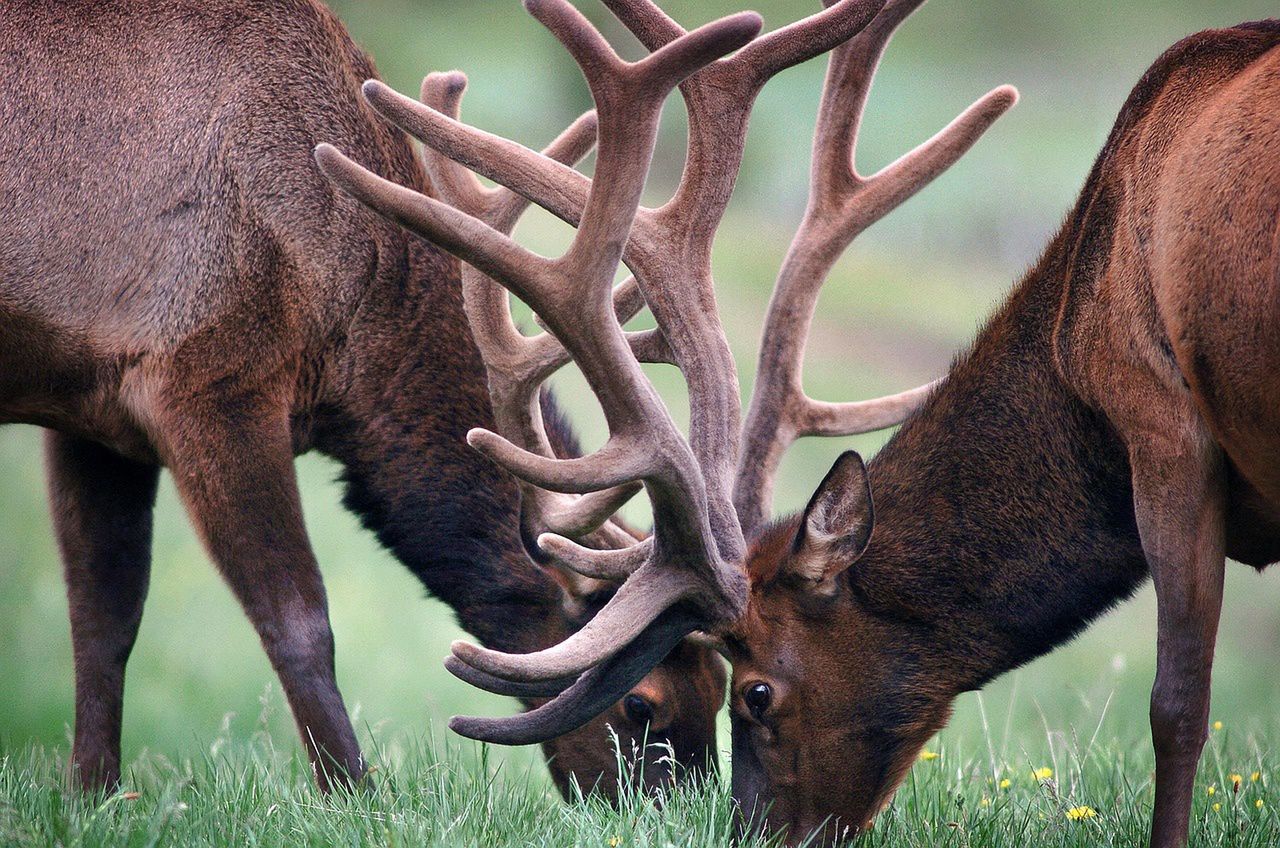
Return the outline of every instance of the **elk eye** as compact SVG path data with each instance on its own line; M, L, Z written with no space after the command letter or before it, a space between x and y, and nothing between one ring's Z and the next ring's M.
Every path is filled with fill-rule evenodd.
M629 720L639 725L645 725L651 722L653 717L653 706L644 698L635 694L628 694L623 701L624 710Z
M771 687L765 683L761 682L748 686L743 695L744 701L752 716L760 721L770 705L772 697Z

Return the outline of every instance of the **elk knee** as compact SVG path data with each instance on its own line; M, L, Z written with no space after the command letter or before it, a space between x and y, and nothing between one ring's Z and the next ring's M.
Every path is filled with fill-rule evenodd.
M274 666L283 678L331 672L334 664L335 643L326 611L322 608L317 610L291 611L280 615L273 621L259 628L263 644Z
M1197 691L1198 687L1196 683L1183 682L1168 684L1158 678L1152 693L1150 716L1154 746L1158 756L1186 756L1197 758L1207 738L1208 732L1207 720L1208 708L1207 687L1203 694Z

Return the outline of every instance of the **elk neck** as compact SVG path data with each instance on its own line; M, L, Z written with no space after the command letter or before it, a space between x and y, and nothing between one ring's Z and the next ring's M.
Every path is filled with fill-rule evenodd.
M1129 465L1123 445L1102 416L1084 403L1064 378L1055 361L1053 334L1066 280L1068 232L1063 232L983 331L969 353L959 358L941 389L901 429L869 466L877 520L869 550L848 571L851 584L869 608L919 626L921 651L942 655L928 658L927 667L946 670L953 693L971 690L1072 638L1097 616L1131 595L1148 575L1134 520Z
M556 643L571 630L558 584L530 559L520 537L519 492L511 478L467 445L464 437L471 427L494 427L485 375L464 314L457 262L417 238L388 228L378 251L378 269L350 329L334 400L316 413L316 446L342 463L346 504L395 556L423 582L431 594L452 607L461 626L488 646L507 651L529 651Z

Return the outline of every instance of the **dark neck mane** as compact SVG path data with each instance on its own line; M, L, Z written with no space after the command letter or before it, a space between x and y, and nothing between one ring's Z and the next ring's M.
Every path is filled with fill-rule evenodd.
M1132 594L1148 574L1134 523L1127 459L1122 446L1101 417L1079 400L1055 368L1051 334L1062 294L1061 263L1055 253L1067 240L1060 238L980 335L972 350L958 361L944 384L869 465L878 521L869 550L849 571L852 586L872 610L913 623L931 633L924 643L955 653L933 668L955 668L957 692L976 687L1070 639L1101 613Z
M453 608L462 627L491 647L524 653L562 640L569 627L559 586L527 554L520 535L519 492L512 478L465 444L468 429L494 426L483 369L463 312L457 264L429 245L405 236L402 260L390 262L391 272L374 283L350 332L350 384L339 407L317 417L317 446L343 463L347 505L425 585L430 593ZM391 251L382 250L380 266Z

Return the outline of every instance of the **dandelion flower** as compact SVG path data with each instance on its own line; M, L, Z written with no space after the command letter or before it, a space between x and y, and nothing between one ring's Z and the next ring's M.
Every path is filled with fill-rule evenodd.
M1259 781L1261 777L1261 773L1258 771L1254 771L1250 776L1250 781L1255 783Z
M989 797L983 797L980 801L980 806L984 808L989 807L991 802Z
M1210 785L1207 789L1207 794L1210 796L1214 796L1216 793L1216 785Z
M1212 726L1214 731L1221 731L1224 726L1222 721L1218 720L1219 721L1214 721Z
M610 848L617 848L620 842L620 838L618 836L614 836L609 839L609 843Z
M1233 791L1238 793L1241 787L1243 780L1243 775L1233 773L1228 776L1233 786Z
M1000 780L999 787L1001 789L1008 789L1011 785L1011 780L1007 778Z
M1264 804L1263 799L1257 799L1255 802L1255 807L1259 809L1263 808Z
M1088 806L1078 806L1067 810L1065 814L1068 819L1074 821L1078 821L1095 818L1097 814L1096 810Z
M924 750L919 754L919 759L926 762L935 760L939 758L941 754L932 751Z
M1219 812L1221 809L1221 803L1215 802L1212 806L1213 812Z
M1033 770L1032 775L1033 779L1038 780L1047 780L1053 778L1053 770L1047 767L1044 767Z

